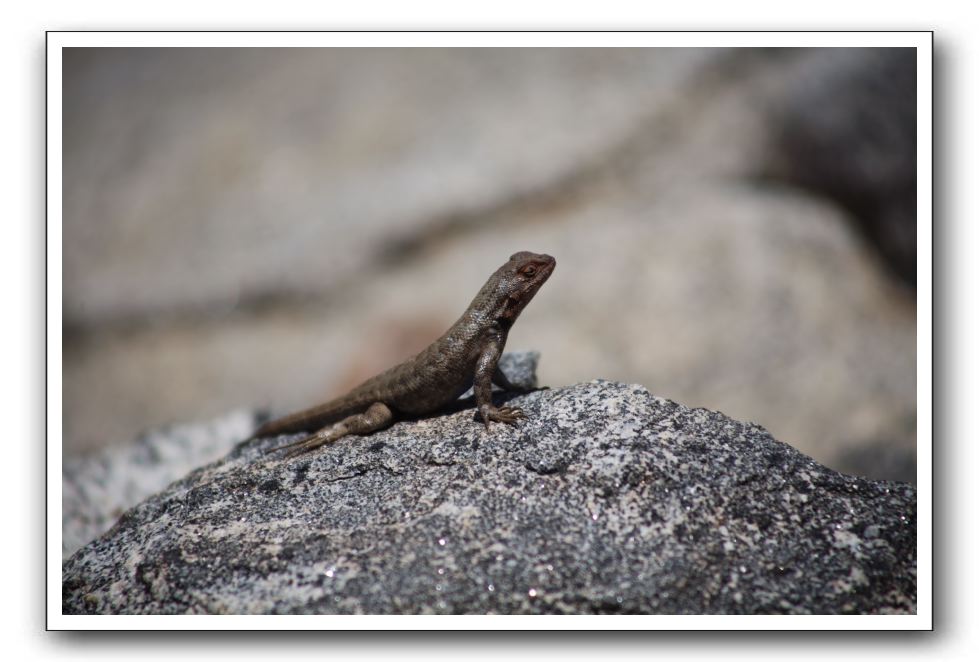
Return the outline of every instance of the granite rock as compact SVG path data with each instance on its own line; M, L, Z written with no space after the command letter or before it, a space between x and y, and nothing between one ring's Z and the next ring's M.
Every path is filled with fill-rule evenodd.
M496 396L524 408L529 417L515 428L496 424L488 433L469 408L422 420L402 422L368 437L351 437L309 455L287 460L265 453L287 438L244 441L222 459L202 467L127 512L108 533L79 550L63 565L63 611L72 614L303 613L589 613L914 613L916 606L916 493L913 485L863 480L829 470L753 425L653 396L640 386L598 380L567 387Z
M66 458L62 468L62 554L65 559L84 545L107 531L125 511L161 490L199 466L215 461L227 453L239 442L250 435L260 422L271 415L265 411L237 410L210 422L166 426L149 430L130 444L109 446L92 453ZM537 387L536 371L540 356L539 351L507 352L501 357L500 366L512 383L519 388L532 389ZM462 397L471 397L471 390Z
M217 460L231 450L236 442L247 436L256 426L256 413L239 409L211 422L168 426L147 431L131 444L110 446L92 453L65 458L62 467L62 553L65 558L94 538L106 532L125 511L161 490L199 466Z

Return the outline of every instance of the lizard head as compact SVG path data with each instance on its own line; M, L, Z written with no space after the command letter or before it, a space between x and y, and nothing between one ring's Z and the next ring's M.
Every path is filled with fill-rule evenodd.
M493 314L495 318L507 324L512 324L520 313L550 276L556 266L556 260L549 255L532 253L524 251L513 254L505 265L499 268L487 284L487 289L491 288L492 292L486 292L493 297Z

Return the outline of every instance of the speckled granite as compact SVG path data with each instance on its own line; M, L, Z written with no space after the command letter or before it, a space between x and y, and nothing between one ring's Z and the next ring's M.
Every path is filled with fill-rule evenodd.
M131 444L110 446L94 453L65 458L62 470L62 553L63 561L85 544L106 532L125 511L158 492L198 467L216 460L228 453L238 442L250 435L267 412L239 410L205 423L175 425L149 430ZM500 367L516 387L531 389L537 386L537 367L541 354L535 351L507 352L501 357ZM471 397L471 389L463 397Z
M106 532L124 512L199 466L222 457L255 428L256 416L253 412L240 410L206 423L175 425L149 431L130 444L119 446L110 446L93 453L65 458L62 467L62 554L65 559L86 543Z
M263 454L283 438L240 443L225 459L200 468L125 514L110 532L80 550L64 564L63 608L66 613L911 613L916 605L916 493L913 486L848 477L825 468L773 438L760 427L658 398L639 386L597 381L512 398L529 416L517 429L495 424L488 434L469 409L416 422L403 422L370 437L346 439L309 456L283 461Z

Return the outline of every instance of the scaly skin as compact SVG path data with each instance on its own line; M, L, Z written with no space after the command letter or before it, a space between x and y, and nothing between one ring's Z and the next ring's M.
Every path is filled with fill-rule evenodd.
M494 407L491 400L492 383L507 389L514 389L497 366L511 328L519 315L554 270L557 261L549 255L520 252L515 254L491 276L456 323L438 340L414 357L369 379L343 396L319 406L304 410L264 424L254 433L253 438L304 431L319 430L310 436L273 450L290 449L290 456L308 452L349 434L364 435L389 426L398 415L418 416L433 413L457 398L472 386L476 395L477 410L487 429L491 421L513 424L525 416L518 407Z

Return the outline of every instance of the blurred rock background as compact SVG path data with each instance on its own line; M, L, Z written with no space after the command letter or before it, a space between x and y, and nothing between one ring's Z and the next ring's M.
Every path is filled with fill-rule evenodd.
M541 382L558 386L599 377L643 384L659 396L755 422L830 467L875 478L915 480L915 53L898 49L139 49L68 49L64 58L64 449L69 457L132 440L144 430L172 422L208 419L247 405L286 411L322 400L424 347L455 320L490 273L517 249L548 252L559 260L555 274L515 327L507 349L539 349Z

